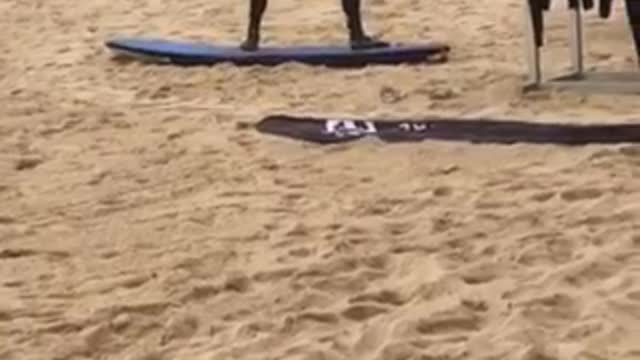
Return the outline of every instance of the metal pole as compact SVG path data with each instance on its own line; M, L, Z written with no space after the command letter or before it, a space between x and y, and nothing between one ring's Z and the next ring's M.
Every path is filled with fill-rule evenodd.
M584 74L584 59L583 55L584 51L584 38L582 16L582 12L579 5L576 6L570 13L570 46L572 67L575 74L581 76Z
M529 84L537 86L541 84L542 78L541 63L540 54L540 50L537 46L535 40L535 31L531 13L532 9L528 0L524 0L525 4L524 8L526 55L528 66L528 70Z

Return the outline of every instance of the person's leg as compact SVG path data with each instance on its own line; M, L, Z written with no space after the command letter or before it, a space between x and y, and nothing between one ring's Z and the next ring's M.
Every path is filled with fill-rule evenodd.
M629 25L632 32L634 42L634 46L637 56L637 60L640 64L640 5L640 1L636 0L626 0L626 10L628 18Z
M347 25L349 32L351 47L357 49L389 46L389 44L383 41L369 37L364 31L361 16L361 0L342 0L342 7L347 19Z
M241 48L248 51L252 51L257 49L259 45L260 39L260 29L263 16L267 6L267 0L251 0L250 4L249 19L247 34L245 41L241 44Z

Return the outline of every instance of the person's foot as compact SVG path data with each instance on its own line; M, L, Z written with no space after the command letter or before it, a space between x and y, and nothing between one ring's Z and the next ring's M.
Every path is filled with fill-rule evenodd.
M241 49L245 51L255 51L259 48L258 47L259 40L255 38L247 38L240 46Z
M351 48L355 50L387 47L391 44L382 40L364 35L360 37L355 37L351 39L350 44Z

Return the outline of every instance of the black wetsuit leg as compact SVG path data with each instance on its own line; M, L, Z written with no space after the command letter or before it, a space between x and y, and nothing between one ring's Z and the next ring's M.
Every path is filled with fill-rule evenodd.
M544 43L544 18L543 11L550 9L550 4L551 0L528 0L529 7L532 24L533 24L534 40L536 47L542 47Z
M610 16L612 8L612 0L600 0L599 7L599 14L601 18L607 18Z
M252 51L256 50L259 46L260 39L261 25L262 19L267 6L268 0L251 0L250 5L249 19L246 37L244 41L241 45L241 48L248 51Z
M632 32L636 54L640 54L640 1L636 0L626 0L626 8L629 24Z
M573 9L579 6L584 10L589 10L593 8L594 6L594 0L569 0L568 3L570 9Z
M347 25L349 32L350 44L353 49L365 49L379 47L385 47L389 45L387 42L373 38L367 35L363 27L363 24L361 16L361 0L342 0L341 2L344 13L347 19Z

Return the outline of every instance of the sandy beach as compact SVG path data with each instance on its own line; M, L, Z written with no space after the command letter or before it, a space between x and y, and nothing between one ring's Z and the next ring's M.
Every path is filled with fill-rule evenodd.
M627 144L613 146L487 145L441 142L387 144L371 140L324 147L265 135L245 126L273 113L374 117L480 116L580 123L638 122L640 103L636 97L541 92L523 95L520 89L526 76L521 0L368 1L365 13L368 30L391 41L443 41L453 48L448 64L424 66L384 66L353 70L334 70L291 63L273 68L220 66L187 68L116 62L102 43L115 35L148 35L239 44L244 34L248 1L157 0L29 1L5 0L0 3L0 229L0 359L5 360L339 360L640 360L640 146ZM274 0L264 21L264 45L345 43L342 11L337 1ZM586 18L588 67L634 70L636 61L623 7L619 1L610 19L602 20L592 11ZM547 16L545 72L560 74L569 67L565 1Z

